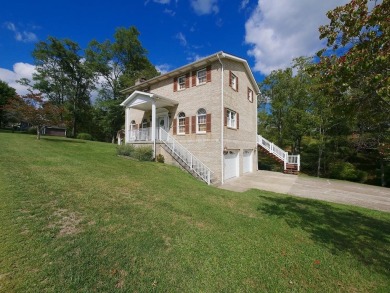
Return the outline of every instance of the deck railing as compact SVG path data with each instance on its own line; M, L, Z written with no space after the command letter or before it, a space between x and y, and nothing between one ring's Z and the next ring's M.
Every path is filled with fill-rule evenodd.
M278 158L283 161L284 165L284 170L286 170L287 163L288 164L292 164L297 165L298 171L300 171L300 155L288 155L288 152L285 151L273 143L269 141L260 135L257 135L257 143L265 149L270 153L274 155Z
M212 183L211 182L211 174L212 174L211 170L190 152L183 146L178 142L167 132L161 128L159 130L159 137L162 142L177 156L189 167L191 171L195 172L198 176L208 184Z

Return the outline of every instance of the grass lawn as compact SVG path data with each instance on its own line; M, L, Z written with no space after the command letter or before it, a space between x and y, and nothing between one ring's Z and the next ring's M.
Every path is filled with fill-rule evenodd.
M390 214L381 212L303 199L257 190L239 193L222 190L208 186L175 167L157 163L133 161L116 156L115 145L51 137L38 141L31 135L0 133L0 292L287 292L390 292Z

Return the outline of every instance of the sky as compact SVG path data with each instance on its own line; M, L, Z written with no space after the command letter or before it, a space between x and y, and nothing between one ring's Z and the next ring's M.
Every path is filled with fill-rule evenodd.
M35 68L31 54L37 42L46 41L48 36L59 38L68 38L78 43L81 48L86 48L89 42L94 39L101 42L107 39L112 39L116 28L135 26L140 33L140 40L143 46L148 52L148 58L160 72L164 73L220 51L232 54L247 60L254 74L256 80L260 81L273 70L286 68L291 65L292 59L301 56L309 56L324 47L324 41L319 40L318 26L328 23L326 12L350 1L342 0L164 0L129 0L125 1L115 0L106 1L70 0L65 1L27 0L10 1L6 0L1 4L0 23L0 79L16 89L19 94L25 94L27 90L14 81L24 77L31 78Z

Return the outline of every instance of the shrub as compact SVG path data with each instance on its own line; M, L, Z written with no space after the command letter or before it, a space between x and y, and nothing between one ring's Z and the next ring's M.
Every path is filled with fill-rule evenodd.
M364 182L367 178L367 173L363 171L359 170L357 170L355 166L352 164L348 162L338 162L330 164L329 168L330 178L345 180L359 182Z
M166 162L165 161L165 159L163 155L162 154L158 154L156 158L157 162L162 163Z
M87 140L92 140L92 136L90 134L86 133L79 133L76 138L78 139Z
M33 126L35 127L32 127L28 128L27 133L30 134L36 135L37 133L37 127Z
M139 147L135 148L133 157L141 161L151 161L153 158L153 150L151 147L147 146L141 146L143 147Z
M117 154L120 155L124 156L128 156L132 157L134 155L135 147L132 145L119 145L117 148Z

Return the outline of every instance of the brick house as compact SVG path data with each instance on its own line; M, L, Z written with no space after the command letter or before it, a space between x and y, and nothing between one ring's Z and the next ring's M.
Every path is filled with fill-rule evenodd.
M166 160L179 164L208 183L223 184L225 180L240 176L245 173L257 170L257 97L259 93L259 88L246 60L223 52L219 52L172 71L153 78L149 80L140 80L133 86L122 91L129 97L120 105L125 106L125 119L124 142L134 144L153 144L155 155L162 154Z

